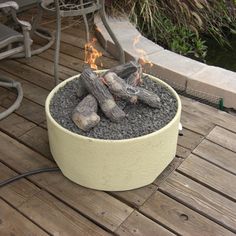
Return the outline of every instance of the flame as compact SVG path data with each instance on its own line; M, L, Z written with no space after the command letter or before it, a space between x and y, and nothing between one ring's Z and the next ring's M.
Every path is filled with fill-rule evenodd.
M98 68L96 64L97 57L98 58L102 56L102 53L97 50L94 46L97 40L95 39L97 38L93 38L91 41L85 44L85 63L89 64L91 68L96 70Z
M141 65L148 64L151 68L153 65L153 64L148 58L146 51L142 49L137 47L138 42L139 43L141 35L139 35L135 37L133 41L133 46L134 50L138 53L139 57L139 62Z

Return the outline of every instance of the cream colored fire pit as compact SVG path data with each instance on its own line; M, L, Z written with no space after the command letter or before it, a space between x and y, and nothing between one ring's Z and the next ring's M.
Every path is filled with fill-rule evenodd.
M55 121L51 115L49 108L50 102L55 93L69 81L75 79L78 75L68 79L57 86L51 91L46 100L46 112L49 140L51 152L56 162L64 175L71 180L83 186L93 189L111 191L120 191L138 188L152 183L156 178L167 166L171 162L175 155L177 146L178 130L181 112L181 103L178 95L170 86L156 78L151 76L148 77L158 82L165 85L177 99L178 106L176 115L168 124L159 130L150 134L135 138L120 140L108 140L96 139L76 134L64 128Z

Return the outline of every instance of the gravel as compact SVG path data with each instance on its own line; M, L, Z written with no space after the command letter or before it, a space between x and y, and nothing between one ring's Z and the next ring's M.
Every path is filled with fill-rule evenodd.
M71 118L73 109L78 105L82 98L77 98L76 92L78 85L78 78L71 81L67 82L65 86L59 89L57 93L53 97L50 104L50 111L53 118L63 127L75 133L85 136L100 139L105 139L116 140L127 139L142 136L157 131L169 123L175 115L177 111L177 100L169 90L164 86L146 77L142 78L144 82L142 86L143 87L158 94L161 100L161 105L160 109L152 108L140 102L136 104L131 104L125 101L121 100L116 101L119 106L124 110L127 115L120 123L115 123L106 118L99 108L98 113L101 119L100 123L95 127L89 131L85 132L79 129L73 122Z

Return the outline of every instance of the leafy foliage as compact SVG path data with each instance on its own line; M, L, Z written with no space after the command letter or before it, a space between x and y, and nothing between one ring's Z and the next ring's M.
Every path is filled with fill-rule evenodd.
M174 51L184 55L190 54L203 59L206 55L207 48L204 41L201 37L201 35L206 34L216 39L222 45L228 44L226 32L236 33L236 19L235 8L236 10L235 0L164 0L122 0L120 1L111 1L112 6L111 8L114 13L115 11L128 13L131 20L137 27L139 30L152 40Z

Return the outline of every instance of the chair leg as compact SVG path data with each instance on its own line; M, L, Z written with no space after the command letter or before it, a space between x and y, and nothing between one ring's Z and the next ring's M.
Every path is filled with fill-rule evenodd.
M30 58L31 56L31 49L32 39L31 41L29 30L25 28L23 28L24 41L25 55L26 58Z
M55 4L56 14L56 41L54 57L54 73L55 85L59 84L59 60L60 48L61 30L61 20L59 4L59 0L54 0Z
M20 83L13 80L5 77L1 77L0 80L0 86L8 88L15 88L17 90L18 94L17 98L13 104L6 110L0 113L0 120L4 119L6 117L16 110L17 109L18 109L20 105L23 98L23 91Z
M87 43L90 41L89 28L88 22L86 14L81 15L83 16L83 20L85 24L86 32L86 39ZM83 6L84 2L83 0L80 0L81 8L84 9L84 4Z
M104 0L100 0L101 5L101 9L99 11L102 21L106 29L110 35L112 39L116 45L119 51L119 59L121 64L124 64L125 62L125 57L124 52L121 45L113 32L108 23L105 10L105 5Z
M32 23L32 28L30 34L31 35L33 35L39 26L39 24L42 18L43 12L43 10L41 6L40 5L39 3L37 6L38 10L37 14Z

